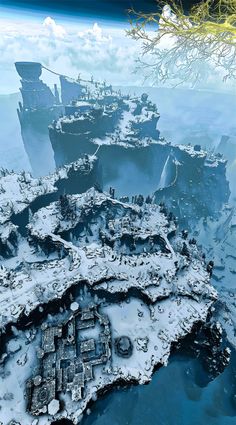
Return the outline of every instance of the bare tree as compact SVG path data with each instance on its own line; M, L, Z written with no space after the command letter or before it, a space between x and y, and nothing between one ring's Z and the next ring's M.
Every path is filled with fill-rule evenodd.
M141 68L146 78L151 78L154 83L171 83L175 85L190 81L193 85L206 78L213 72L219 73L224 81L236 77L236 0L205 0L192 7L187 15L184 10L181 3L177 3L178 0L157 0L157 12L149 14L130 10L130 21L131 27L126 34L133 39L141 42L142 52L137 62L137 71Z

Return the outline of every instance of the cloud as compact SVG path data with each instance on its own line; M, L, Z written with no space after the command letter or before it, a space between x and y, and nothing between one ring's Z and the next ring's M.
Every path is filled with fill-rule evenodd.
M99 23L94 23L94 24L91 29L87 29L84 31L80 31L77 33L79 38L80 38L92 41L93 42L110 42L112 41L112 37L109 35L104 35L104 33L102 29L98 24Z
M55 20L50 17L47 17L43 22L43 26L48 30L49 36L52 36L60 38L64 38L66 34L66 32L63 26L56 24Z
M23 18L19 21L12 20L7 22L0 18L0 70L1 74L0 87L0 94L19 91L19 79L14 66L14 61L35 61L40 62L49 68L65 75L76 77L80 74L84 78L89 78L92 74L96 80L105 80L114 85L124 85L129 86L142 85L144 70L137 74L133 72L136 66L135 61L141 52L139 43L125 36L125 28L117 26L100 26L97 22L90 24L80 20L72 25L70 21L66 21L62 24L57 22L52 17L46 17L42 22L27 20ZM220 90L232 90L234 82L223 83L214 74L203 82L199 88L208 88ZM55 75L43 73L43 79L51 86L55 81ZM162 46L168 48L170 41L165 40ZM146 85L153 83L146 81Z
M138 53L138 47L136 42L127 38L123 29L118 28L116 29L108 27L103 28L97 23L87 26L80 22L76 26L66 25L59 25L52 17L48 17L40 24L30 23L30 26L23 22L16 25L11 24L7 26L0 28L0 68L1 72L0 93L6 91L16 91L19 86L19 78L15 71L14 66L14 61L37 61L58 72L75 78L80 73L82 77L87 77L92 75L97 79L102 80L104 79L114 85L120 85L124 84L131 85L139 84L143 80L132 73L135 67L135 59Z

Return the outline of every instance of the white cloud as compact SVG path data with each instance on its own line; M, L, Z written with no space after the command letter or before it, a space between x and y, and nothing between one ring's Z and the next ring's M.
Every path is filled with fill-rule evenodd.
M81 38L83 38L91 41L100 42L110 42L112 41L112 37L109 35L104 35L104 33L102 29L98 24L99 23L94 23L94 25L90 28L83 31L79 31L78 33L78 37Z
M143 74L133 74L135 67L135 60L140 53L140 45L136 42L125 36L125 29L114 26L101 26L97 23L87 23L81 20L72 25L70 21L60 24L50 17L46 17L43 21L39 22L31 20L11 21L0 19L0 93L14 92L18 90L20 83L14 65L14 61L37 61L62 74L77 78L78 74L85 78L92 76L99 80L104 80L114 85L141 85L143 81ZM204 82L204 88L215 88L219 90L232 90L233 82L223 83L213 75L211 79ZM44 73L43 78L49 85L55 82L56 76ZM162 47L167 47L171 44L171 40L165 40Z
M59 25L54 19L47 17L43 22L39 23L30 22L30 25L24 22L15 24L11 23L4 28L0 26L0 70L1 74L0 89L0 93L8 91L12 92L17 90L19 86L19 78L14 68L14 61L38 61L50 68L60 73L73 77L77 76L80 73L84 78L92 75L99 80L105 79L112 84L120 85L124 84L131 85L135 85L143 80L132 73L135 67L135 61L138 51L137 43L131 40L125 36L125 30L118 28L117 29L106 27L102 28L98 23L87 25L80 21L77 26L65 25Z
M66 34L66 32L63 26L56 24L55 20L50 17L47 17L43 22L43 26L45 27L48 32L49 35L60 38L64 38Z

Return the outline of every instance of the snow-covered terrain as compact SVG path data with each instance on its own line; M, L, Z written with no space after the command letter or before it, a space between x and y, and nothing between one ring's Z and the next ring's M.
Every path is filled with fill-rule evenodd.
M3 400L0 418L4 424L13 420L23 425L52 423L55 418L70 418L75 425L81 418L91 400L95 400L99 393L120 382L130 383L137 382L141 384L150 381L155 366L167 364L172 344L187 335L195 324L205 321L211 306L218 296L210 283L210 269L205 263L195 241L188 238L188 232L178 233L175 218L162 206L152 204L150 198L135 197L135 204L121 202L104 193L91 189L80 195L64 195L57 201L36 211L31 217L28 226L28 237L19 236L16 255L3 260L1 270L1 292L0 297L1 325L2 333L7 325L16 325L3 353L0 396ZM41 360L35 355L41 344L42 332L38 325L44 321L49 326L59 326L68 315L68 308L65 304L69 291L72 302L72 311L95 302L101 314L109 318L111 337L109 344L110 353L105 364L93 366L93 377L85 382L83 399L73 401L69 392L64 393L56 387L54 399L50 397L36 423L25 407L31 402L25 394L26 382L33 377L48 386L46 378L37 378ZM132 353L128 358L118 355L115 346L117 338L127 336L132 345ZM55 300L54 315L49 314L48 306ZM90 338L91 329L85 331L85 338ZM20 331L21 323L27 323L26 316L29 324Z
M167 365L172 348L192 332L196 347L195 332L214 312L229 336L229 340L234 343L235 308L235 291L220 289L222 296L217 302L218 295L210 280L221 281L219 275L226 270L233 275L234 267L229 266L234 254L220 243L215 253L211 248L216 241L224 241L230 224L230 239L234 228L234 211L227 211L218 221L213 221L212 215L220 216L220 209L229 197L229 189L225 174L226 162L220 154L209 154L199 146L172 145L160 136L157 126L159 115L156 107L144 92L141 97L123 96L107 85L95 85L95 95L85 86L78 99L65 106L65 115L52 123L49 130L57 164L65 164L85 153L85 157L63 167L50 176L35 179L28 173L15 174L2 170L0 181L0 326L1 346L0 369L0 424L43 425L65 418L78 425L85 412L89 413L90 404L106 391L118 384L149 383L156 367ZM226 347L221 352L222 331L218 323L211 325L209 341L203 337L211 374L220 373L229 362L230 352ZM183 223L198 222L204 216L198 235L202 245L199 249L194 235L190 237L188 231L178 229L177 215ZM228 306L224 314L220 313L220 305ZM215 271L213 267L214 254L217 258ZM36 93L28 93L30 101ZM78 80L73 87L81 88ZM109 194L101 191L109 188ZM22 108L22 117L27 112Z

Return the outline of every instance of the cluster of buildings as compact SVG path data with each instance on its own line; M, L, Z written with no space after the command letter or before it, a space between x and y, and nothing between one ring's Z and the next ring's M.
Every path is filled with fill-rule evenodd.
M66 393L70 393L72 401L79 401L84 398L86 391L86 383L94 379L94 368L100 365L106 364L111 358L111 331L108 317L99 313L98 308L96 305L82 309L78 308L70 317L66 322L56 325L51 326L44 323L42 326L42 343L38 351L39 365L38 370L34 377L27 382L27 397L28 409L31 414L36 415L43 413L49 413L52 405L60 409L59 399L58 395L62 392ZM95 337L85 337L90 330L98 331L94 333ZM54 415L58 412L54 410Z

